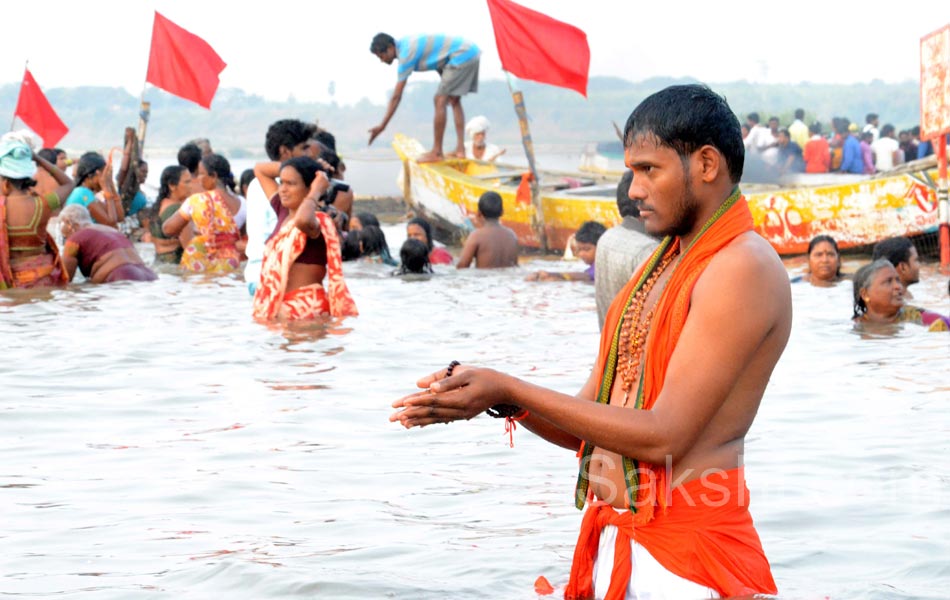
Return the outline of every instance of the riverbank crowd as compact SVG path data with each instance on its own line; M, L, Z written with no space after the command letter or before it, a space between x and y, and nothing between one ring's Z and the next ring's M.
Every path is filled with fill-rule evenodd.
M629 597L629 590L672 590L698 598L777 592L749 511L742 460L743 442L791 330L791 284L799 281L826 287L852 278L854 326L867 332L908 322L935 331L950 331L950 319L937 311L907 303L920 272L917 248L906 237L880 241L870 262L852 275L842 273L840 252L833 236L819 235L809 244L807 273L791 280L773 248L752 229L752 217L739 185L747 155L782 170L808 166L809 145L822 137L815 125L802 153L788 149L801 134L802 119L772 133L750 113L745 132L723 98L701 85L672 86L647 98L630 114L623 136L628 172L617 185L617 207L623 220L611 230L591 220L575 232L573 251L588 268L571 273L535 272L526 279L539 282L581 282L595 286L603 337L589 380L575 397L544 389L498 372L457 362L418 381L421 391L396 401L391 420L409 428L465 420L484 412L504 420L511 431L518 422L546 440L574 451L581 460L574 502L585 512L565 598ZM252 318L264 322L353 317L360 313L344 278L344 261L381 263L395 276L438 274L433 265L487 269L519 266L517 236L503 224L502 196L488 191L479 198L476 225L457 258L434 240L432 224L418 216L407 222L405 243L394 254L376 216L359 211L334 136L328 130L294 118L272 122L262 140L267 159L235 177L229 161L202 138L181 145L176 164L162 170L157 198L148 199L141 188L149 172L133 129L126 129L117 171L112 153L86 152L73 162L59 148L36 148L27 132L12 132L0 140L0 289L66 286L79 270L90 284L156 280L158 275L137 254L133 240L154 245L156 262L211 276L242 273L252 299ZM849 123L839 122L841 170L847 170L858 139ZM868 114L868 147L894 133ZM861 160L864 169L892 167L901 149L889 143L892 163ZM758 311L745 310L748 297L763 299ZM826 171L835 169L833 143L827 153ZM651 570L654 581L644 582L638 570ZM691 495L713 499L691 504Z

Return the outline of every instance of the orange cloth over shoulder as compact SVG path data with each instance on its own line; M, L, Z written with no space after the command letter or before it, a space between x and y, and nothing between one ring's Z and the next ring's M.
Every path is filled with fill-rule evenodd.
M640 462L635 502L636 512L626 511L601 523L596 536L605 523L618 525L626 536L626 550L615 554L615 575L626 564L626 577L612 585L606 599L623 598L630 575L630 538L638 541L668 570L688 579L716 589L725 596L743 593L775 593L775 585L746 506L737 508L745 517L728 516L731 535L718 536L714 541L699 534L716 525L719 512L699 510L666 512L677 491L670 491L665 468ZM678 250L682 253L659 300L644 352L642 393L637 406L644 410L652 409L662 389L668 365L688 315L693 287L714 255L741 234L753 230L753 219L747 204L737 188L724 205L725 211L716 214L687 249L679 249L680 239L665 239L649 262L641 267L616 297L606 316L595 371L612 380L614 374L606 372L618 327L629 299L647 273L664 254ZM597 547L582 549L592 534L582 528L565 599L586 598L592 595L592 569ZM591 528L598 519L590 517L590 511L607 514L596 504L588 508L584 528ZM587 489L586 471L581 470L578 497ZM749 562L743 573L735 573L736 566ZM716 562L728 555L735 555L735 560ZM639 534L641 530L655 531L656 535ZM731 483L744 489L744 481ZM671 523L681 523L676 527L666 527ZM707 560L696 556L711 556Z

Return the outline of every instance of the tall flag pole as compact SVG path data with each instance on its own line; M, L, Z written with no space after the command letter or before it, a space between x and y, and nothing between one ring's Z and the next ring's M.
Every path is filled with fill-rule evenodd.
M531 171L530 192L534 211L532 225L542 250L548 250L543 207L540 195L540 186L523 94L515 90L510 75L577 91L586 97L590 55L586 34L578 28L508 0L487 0L502 68L506 73L522 135L522 141ZM518 194L520 200L525 185L523 181Z

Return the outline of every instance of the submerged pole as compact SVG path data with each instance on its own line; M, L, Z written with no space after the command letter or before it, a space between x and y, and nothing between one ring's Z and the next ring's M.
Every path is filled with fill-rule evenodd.
M143 86L143 90L140 99L140 106L138 130L137 134L138 140L138 146L139 158L143 154L148 123L150 115L150 102L144 99L147 84Z
M939 173L939 177L937 193L938 205L939 238L940 248L940 265L942 271L947 272L950 268L950 206L948 206L947 134L941 134L933 141L938 144L937 150Z
M506 72L509 89L512 95L515 111L518 118L522 139L523 146L527 157L529 169L532 177L530 185L534 213L532 217L532 227L539 242L540 249L544 252L548 251L544 214L540 193L539 175L536 168L532 137L531 137L523 93L514 89L510 74Z

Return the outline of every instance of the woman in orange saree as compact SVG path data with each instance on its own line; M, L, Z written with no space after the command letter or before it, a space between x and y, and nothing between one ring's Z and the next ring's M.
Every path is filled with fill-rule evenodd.
M329 187L329 180L316 162L308 157L297 157L284 162L281 168L277 200L272 205L278 214L277 228L265 245L260 284L254 295L253 316L261 321L311 319L325 314L335 317L356 316L358 312L343 277L339 237L332 216L320 210L321 198Z

